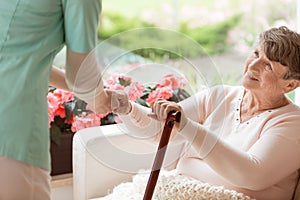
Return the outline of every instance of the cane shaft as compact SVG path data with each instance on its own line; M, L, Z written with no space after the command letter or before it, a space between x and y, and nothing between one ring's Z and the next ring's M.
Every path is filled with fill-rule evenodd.
M154 191L163 162L167 148L167 147L170 137L172 129L175 123L175 121L179 122L180 120L180 112L175 112L171 111L168 115L168 116L164 125L163 133L162 134L159 144L157 152L155 158L152 168L152 170L149 177L144 196L143 200L151 200L153 195Z

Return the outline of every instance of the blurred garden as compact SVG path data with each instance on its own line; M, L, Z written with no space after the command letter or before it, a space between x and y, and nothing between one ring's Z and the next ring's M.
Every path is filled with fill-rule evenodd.
M178 45L185 49L184 56L188 57L193 60L197 64L202 65L208 62L213 63L219 73L218 76L212 76L211 79L215 79L222 78L222 83L229 84L237 84L240 80L240 76L243 69L244 60L247 56L258 34L262 31L274 26L276 27L284 25L292 29L296 29L297 19L297 4L296 0L272 0L268 1L254 0L204 0L200 1L196 0L168 0L162 1L154 0L150 1L140 0L125 1L109 0L103 0L103 12L101 18L101 24L99 30L99 39L103 41L115 35L135 28L152 27L158 27L176 31L190 38L202 46L204 52L193 52L193 48L184 47L185 43L180 43L181 40L164 39L158 36L160 42L164 43L164 49L154 49L148 48L134 50L133 53L137 54L145 58L174 65L174 63L180 56L168 51L164 50L165 49L174 49ZM121 48L128 49L133 49L136 42L141 40L145 44L153 42L153 34L145 34L137 36L133 34L115 45ZM176 65L184 65L182 62ZM293 93L289 96L293 99Z
M99 35L100 39L105 39L115 34L134 28L154 26L176 30L189 36L204 46L208 53L220 53L233 48L243 53L248 51L247 47L252 45L258 33L268 28L275 26L285 25L296 30L297 7L296 0L272 0L268 1L254 0L218 0L204 0L200 1L194 0L169 0L163 1L154 0L150 1L140 0L133 0L129 2L113 0L103 0L103 13L101 17L101 25L99 31Z

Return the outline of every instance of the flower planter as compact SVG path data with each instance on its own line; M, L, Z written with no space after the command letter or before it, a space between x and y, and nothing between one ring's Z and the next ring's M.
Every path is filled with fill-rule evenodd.
M75 133L69 132L63 132L61 136L60 144L54 143L56 142L51 141L50 149L51 157L51 175L56 175L68 173L72 173L72 141L74 134Z

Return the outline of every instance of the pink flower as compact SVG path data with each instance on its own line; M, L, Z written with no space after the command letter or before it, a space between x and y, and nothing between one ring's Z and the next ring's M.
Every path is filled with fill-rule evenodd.
M175 76L174 74L168 74L163 77L163 79L158 82L157 87L170 87L174 90L176 88L182 88L187 84L187 80L183 77L179 76Z
M124 90L125 88L125 87L119 84L115 84L117 85L107 85L107 88L113 90Z
M57 90L54 90L53 94L60 99L60 102L68 102L74 100L74 94L71 92L65 90L59 89L55 89Z
M58 108L55 110L54 115L57 116L62 117L60 118L65 118L66 117L65 112L64 105L61 103L59 103Z
M74 132L76 132L84 128L99 126L101 125L101 118L105 117L108 113L106 114L100 114L90 113L88 114L84 112L80 115L82 116L76 116L72 124L71 130Z
M56 109L57 110L59 103L59 99L51 92L49 92L47 96L48 108L48 126L50 127L51 122L54 121L55 113Z
M144 95L143 92L145 88L144 86L136 82L132 82L128 87L126 87L125 91L128 95L129 100L134 101L136 101L136 99L142 97Z
M156 89L149 94L147 101L150 105L151 106L153 105L155 101L159 98L166 99L166 100L172 97L173 96L173 92L172 88L168 87L157 87Z
M125 83L127 84L131 82L131 77L126 76L123 74L115 73L113 74L112 74L110 78L106 81L106 87L110 89L113 89L117 88L121 89L120 86L122 86L124 90L124 87L128 86L123 84Z
M119 74L118 77L118 79L123 79L125 81L131 81L132 80L131 77L126 76L123 74Z
M68 102L73 100L74 98L74 94L71 92L59 89L56 89L52 92L48 92L47 96L48 106L48 118L49 128L52 121L54 121L55 116L60 116L58 117L64 118L66 117L65 112L64 106L64 102Z
M53 95L57 97L58 101L58 106L55 112L54 113L55 116L60 116L62 118L66 117L65 112L64 106L64 102L69 102L73 100L74 98L74 94L71 92L59 89L55 89L57 90L54 90Z

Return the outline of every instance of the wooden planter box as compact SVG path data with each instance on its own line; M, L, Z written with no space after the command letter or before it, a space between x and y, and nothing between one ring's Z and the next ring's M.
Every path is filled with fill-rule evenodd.
M72 141L74 134L75 133L70 132L66 132L61 135L61 140L60 144L57 144L52 141L51 142L50 148L51 158L51 176L56 175L68 173L72 173Z

